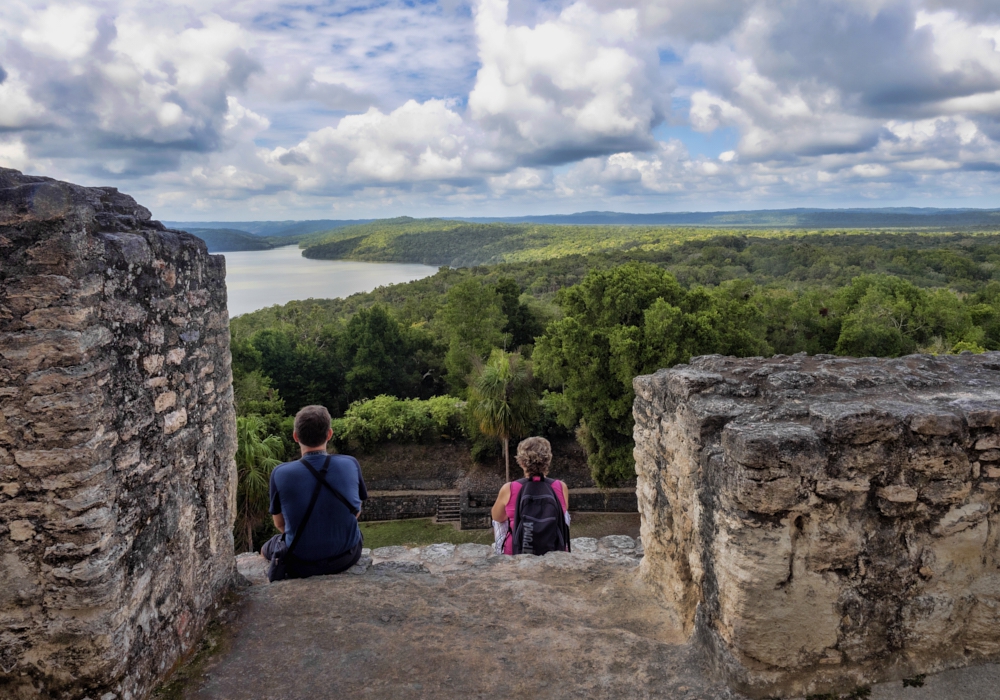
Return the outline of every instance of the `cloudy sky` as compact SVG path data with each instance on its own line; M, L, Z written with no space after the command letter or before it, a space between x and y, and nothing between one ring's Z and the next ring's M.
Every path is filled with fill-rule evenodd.
M261 219L561 213L597 209L640 212L816 206L1000 206L1000 3L995 0L448 0L330 0L298 4L259 0L88 0L70 3L3 0L0 10L0 165L92 185L113 185L133 194L163 219Z

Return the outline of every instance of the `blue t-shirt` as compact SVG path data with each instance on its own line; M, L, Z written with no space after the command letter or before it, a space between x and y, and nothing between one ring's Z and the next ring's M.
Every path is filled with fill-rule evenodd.
M303 534L293 553L295 557L310 560L319 560L344 553L357 545L361 537L357 519L327 488L321 487L317 501ZM317 481L310 471L299 461L280 464L272 472L270 478L270 514L283 514L285 525L285 541L289 546L296 536L299 525L306 512ZM368 496L360 466L355 458L343 455L331 455L326 481L359 510ZM316 452L307 454L303 457L319 473L327 454Z

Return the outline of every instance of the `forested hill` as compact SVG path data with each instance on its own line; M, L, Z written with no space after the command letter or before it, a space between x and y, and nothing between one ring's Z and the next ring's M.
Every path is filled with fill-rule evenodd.
M235 335L249 335L257 331L285 324L315 330L327 323L346 320L359 310L375 304L385 304L407 325L431 322L444 293L455 283L471 275L491 284L504 277L512 278L524 292L547 305L559 290L578 284L591 271L608 269L630 262L650 263L668 271L685 287L703 285L712 287L732 281L744 281L793 295L816 289L832 289L845 286L858 276L869 274L893 275L924 289L947 288L964 295L979 292L988 283L1000 284L1000 235L889 233L861 235L801 234L769 238L757 234L712 236L654 250L609 250L465 269L441 269L436 275L412 282L387 286L341 299L309 299L271 307L239 316L231 322Z
M835 228L809 232L798 228L778 227L745 230L699 226L609 225L567 225L520 223L480 223L453 220L400 217L310 235L301 239L305 257L320 259L343 259L390 262L409 262L456 267L550 259L568 255L628 251L630 257L663 251L687 241L704 240L725 235L751 235L758 238L787 238L809 233L820 234L869 235L878 231L870 229ZM934 227L914 229L883 229L899 235L916 230L925 233L940 231ZM966 228L965 232L976 233L983 229Z
M245 231L225 228L212 229L188 227L178 229L183 230L204 240L210 253L264 250L270 249L275 246L266 239Z
M632 456L632 378L711 352L740 356L800 353L893 357L920 351L936 353L1000 350L1000 234L891 233L764 236L757 233L687 240L659 247L605 250L496 265L441 269L431 277L342 299L298 301L239 316L231 321L235 397L239 415L260 414L274 433L288 434L289 416L307 404L322 403L343 420L336 424L344 441L427 440L438 433L478 440L474 420L457 427L456 399L468 397L477 362L509 362L504 352L517 348L534 370L533 390L538 397L536 420L526 434L576 436L587 451L594 478L600 485L614 485L635 477Z
M668 212L641 214L593 211L564 215L552 215L513 217L463 217L462 220L479 223L518 223L596 225L698 226L725 227L774 227L815 229L848 228L876 229L885 228L931 228L1000 227L1000 210L920 208L904 208L842 209L797 209L707 212Z

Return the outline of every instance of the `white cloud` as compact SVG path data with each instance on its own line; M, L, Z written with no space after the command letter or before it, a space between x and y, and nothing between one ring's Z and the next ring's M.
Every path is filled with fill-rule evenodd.
M513 170L501 176L489 177L488 182L490 187L494 192L503 193L515 191L537 191L550 188L552 179L551 172L547 169L521 167Z
M14 168L19 170L25 168L29 162L27 151L23 142L19 140L0 140L0 167Z
M53 4L40 11L32 13L32 22L20 33L25 46L41 54L64 60L77 60L87 55L98 36L96 24L98 13L94 8L78 5L63 5Z
M44 119L46 111L44 106L32 99L28 92L28 86L15 75L8 75L0 85L0 128L17 129L41 123Z
M412 181L449 179L462 175L463 157L467 151L465 127L461 116L451 110L444 101L436 100L420 103L411 100L387 114L372 106L365 114L344 116L336 126L319 129L291 149L279 147L265 154L264 159L275 168L283 168L295 175L300 186L306 188L321 188L347 183L399 183Z
M650 129L657 117L656 103L643 57L638 54L638 12L633 9L620 9L601 14L580 1L567 7L555 18L530 27L508 24L508 0L479 0L475 21L481 66L468 100L470 116L486 128L500 129L508 145L532 161L565 162L613 147L641 147L650 145Z
M859 203L993 203L1000 163L1000 10L988 0L522 0L482 0L415 4L402 0L335 0L319 5L285 5L255 0L235 4L218 0L85 0L47 5L31 0L6 0L0 22L0 163L91 184L114 184L164 208L160 217L183 217L185 211L300 219L349 212L356 216L428 211L439 214L517 213L519 207L652 209Z

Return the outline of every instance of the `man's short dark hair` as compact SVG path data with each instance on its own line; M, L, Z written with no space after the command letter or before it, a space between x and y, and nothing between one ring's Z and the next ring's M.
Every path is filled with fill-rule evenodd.
M327 409L320 405L312 405L302 408L296 415L294 421L294 430L298 437L299 443L306 447L317 447L327 442L328 432L331 427L331 416Z

